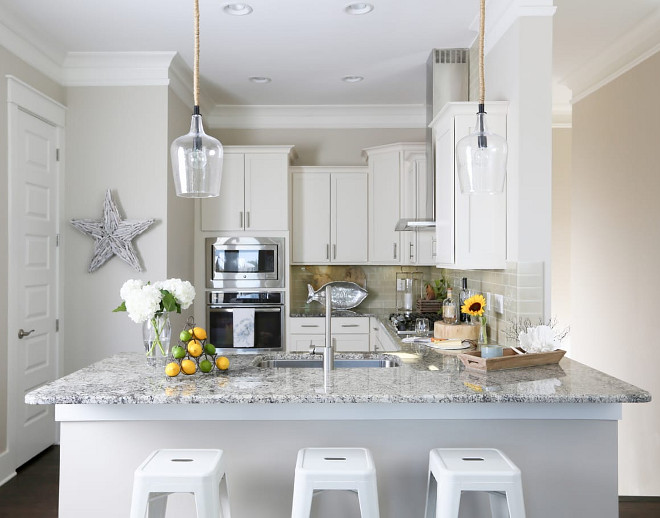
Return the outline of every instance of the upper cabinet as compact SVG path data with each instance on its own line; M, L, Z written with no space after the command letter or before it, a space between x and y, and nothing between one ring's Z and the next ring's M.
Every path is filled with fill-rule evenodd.
M461 193L455 161L455 144L474 129L478 107L477 103L447 103L431 123L435 146L436 168L435 172L436 206L436 263L438 267L461 269L504 269L506 265L506 213L507 209L506 186L503 193L474 195ZM508 102L487 102L486 106L488 126L491 132L506 137L507 128L506 117Z
M431 239L431 233L420 239L421 233L396 231L395 226L402 217L419 218L432 217L432 205L427 208L426 199L427 185L425 149L425 143L399 143L364 149L369 167L369 262L373 264L434 264Z
M292 263L311 264L335 263L340 264L367 263L367 171L365 167L291 167L292 181Z
M219 197L201 200L201 230L206 231L279 231L288 230L288 174L289 158L292 153L292 146L225 146L224 151L223 173Z

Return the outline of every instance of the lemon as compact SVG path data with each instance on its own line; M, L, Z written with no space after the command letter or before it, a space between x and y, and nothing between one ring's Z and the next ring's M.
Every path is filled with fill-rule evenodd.
M204 345L204 351L208 354L212 355L216 353L216 349L215 346L209 343L208 343Z
M178 363L176 362L171 362L167 364L165 368L165 372L167 376L173 377L177 376L180 372L180 367Z
M200 362L200 370L205 373L207 373L211 371L213 367L213 363L207 359L206 359Z
M191 340L192 339L192 335L190 331L186 329L182 330L179 337L181 342L185 343Z
M223 356L216 358L216 365L219 370L227 370L229 366L230 363L228 358Z
M199 340L204 340L208 337L206 332L203 328L199 327L194 327L191 332L193 337Z
M189 354L194 357L199 357L202 353L203 349L201 343L197 340L193 340L188 343L187 349Z
M186 351L184 347L180 346L174 346L172 349L172 355L174 359L182 359L185 355Z
M195 362L189 359L184 359L181 363L181 368L185 374L190 375L195 373L196 371L196 366Z

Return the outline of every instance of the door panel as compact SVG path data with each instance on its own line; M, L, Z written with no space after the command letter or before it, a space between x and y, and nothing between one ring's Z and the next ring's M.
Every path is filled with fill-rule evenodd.
M223 159L223 170L221 182L220 193L218 197L201 200L201 229L207 231L241 231L244 227L244 153L226 153Z
M359 173L338 173L332 175L332 197L334 217L332 221L332 261L339 263L366 263L368 258L368 243L367 230L368 226L367 197L367 175Z

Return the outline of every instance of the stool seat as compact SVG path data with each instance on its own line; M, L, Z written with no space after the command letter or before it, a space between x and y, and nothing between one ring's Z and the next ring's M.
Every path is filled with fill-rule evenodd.
M504 453L496 449L478 448L440 448L431 450L429 460L429 474L427 491L426 518L458 518L461 491L484 491L489 492L492 516L498 518L525 518L525 513L520 470Z
M150 518L165 518L168 495L174 493L194 493L198 518L230 518L229 502L222 450L210 449L164 449L154 451L135 471L130 518L144 518L147 513Z
M309 518L314 490L348 490L357 491L361 514L363 518L379 518L376 472L372 456L369 450L362 448L302 448L298 453L295 474L292 513L292 518Z

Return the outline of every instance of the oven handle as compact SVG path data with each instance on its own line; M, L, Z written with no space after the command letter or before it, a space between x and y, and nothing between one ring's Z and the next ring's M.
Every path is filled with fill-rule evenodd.
M212 305L208 305L208 309L213 310L218 310L228 312L232 312L236 308L254 308L260 311L273 312L279 311L283 311L284 307L283 305L236 305L228 306Z

